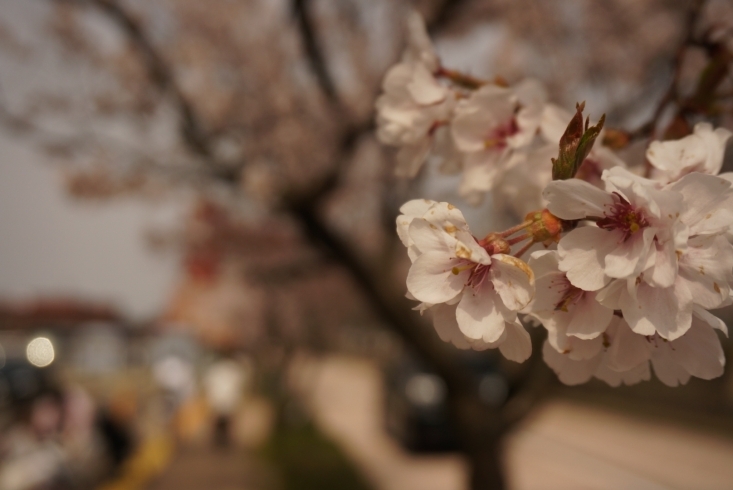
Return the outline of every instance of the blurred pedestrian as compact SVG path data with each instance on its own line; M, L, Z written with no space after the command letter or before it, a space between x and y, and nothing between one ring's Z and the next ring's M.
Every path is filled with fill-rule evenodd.
M245 374L241 364L231 359L221 359L210 366L205 375L203 384L207 400L214 415L214 444L219 447L228 447L231 440L231 423L233 414L239 403L245 379Z

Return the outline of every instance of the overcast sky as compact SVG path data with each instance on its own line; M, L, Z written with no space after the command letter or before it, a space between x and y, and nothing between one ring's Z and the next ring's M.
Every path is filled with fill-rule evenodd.
M61 174L55 164L29 140L0 129L0 298L32 299L42 297L73 297L110 302L128 314L139 318L154 315L165 303L176 280L178 259L174 253L157 253L150 250L144 238L145 232L154 226L174 226L183 206L169 203L151 204L140 200L124 199L95 203L73 199L66 194ZM14 56L11 50L0 50L0 94L3 103L13 110L21 107L23 94L50 88L62 90L84 97L84 89L90 82L88 73L71 64L55 50L57 44L46 37L48 5L44 2L29 2L25 0L0 0L3 28L11 30L21 43L36 48L29 58Z
M176 207L169 203L155 205L128 199L96 204L74 200L66 195L60 175L51 163L22 140L10 140L6 135L0 134L0 297L31 298L42 296L74 296L111 302L130 314L140 317L154 314L166 301L176 277L178 258L172 253L157 253L150 250L144 239L145 230L158 225L175 223Z

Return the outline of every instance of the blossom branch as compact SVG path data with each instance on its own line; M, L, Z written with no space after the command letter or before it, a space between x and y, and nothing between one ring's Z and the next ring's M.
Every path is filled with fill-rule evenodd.
M486 84L491 83L490 81L483 80L461 72L457 70L452 70L441 66L435 74L435 76L445 78L457 85L461 87L473 90L477 89Z
M650 119L628 134L631 141L645 138L656 139L659 121L665 110L670 104L679 102L679 96L678 92L681 73L685 52L689 47L699 45L699 43L695 38L695 28L701 16L707 0L694 0L692 6L687 13L683 37L672 59L672 77L669 87L660 99ZM650 169L647 163L647 171L651 170Z
M498 235L505 238L509 237L514 234L525 229L532 224L533 220L526 220L519 224L501 232L495 233Z
M193 152L203 157L211 158L213 153L209 139L205 133L203 126L192 105L184 95L177 83L163 56L149 39L142 26L138 20L120 4L114 0L91 0L92 4L98 8L121 29L137 50L143 61L151 81L160 91L169 93L177 106L181 117L181 127L186 143Z
M464 0L442 0L438 6L430 22L428 22L428 29L431 34L434 35L453 21L456 17L461 8L466 1Z
M326 60L319 43L310 10L310 4L309 0L293 0L292 6L292 10L295 17L306 57L322 92L331 105L335 108L341 109L342 106L335 83L329 71Z

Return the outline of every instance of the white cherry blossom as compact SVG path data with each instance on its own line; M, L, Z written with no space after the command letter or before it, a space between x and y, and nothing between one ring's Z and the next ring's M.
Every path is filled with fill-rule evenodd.
M602 336L591 340L583 340L573 337L568 340L567 348L557 349L552 344L550 335L543 348L543 359L564 384L575 385L584 383L595 377L604 381L613 387L623 384L630 385L650 379L651 375L648 362L649 356L644 337L632 333L621 318L615 316Z
M687 333L692 324L695 305L708 309L720 307L728 300L733 279L733 246L721 235L693 237L679 257L679 270L672 285L666 288L656 287L647 282L645 272L635 278L614 281L598 295L599 301L610 308L620 310L634 332L648 336L658 334L662 339L675 340Z
M506 170L498 182L493 192L494 201L497 208L508 211L518 217L522 217L531 212L546 207L546 201L543 197L542 193L547 184L552 181L552 171L551 158L557 157L558 149L557 144L546 144L541 146L520 150L514 153L519 157L512 164L508 165Z
M674 340L685 334L691 325L694 302L690 290L681 279L677 278L674 284L665 288L654 287L639 277L614 281L598 295L599 301L607 307L620 310L632 330L639 335L648 336L659 334L663 339Z
M440 62L436 52L427 32L424 20L417 11L411 10L407 17L407 27L408 33L407 40L408 44L403 55L402 62L413 63L421 63L431 72L437 71L440 66Z
M602 190L577 179L550 182L544 192L550 212L562 219L569 220L593 219L597 226L584 226L572 231L560 240L558 249L560 256L560 269L564 271L573 285L587 291L595 291L602 288L613 278L625 278L634 276L652 264L659 265L659 271L653 277L662 281L661 286L670 286L675 274L662 274L670 269L676 269L676 246L682 246L687 237L687 228L678 221L683 208L683 196L678 192L658 189L656 183L641 178L620 167L603 172L603 177L607 190Z
M690 236L705 235L723 233L727 231L733 223L733 185L731 181L720 177L695 172L686 175L675 182L665 187L664 189L676 192L682 195L684 206L680 216L680 221L688 227Z
M526 80L511 88L488 84L477 90L457 105L451 129L456 148L466 154L464 161L464 177L459 192L463 195L486 192L492 189L500 177L517 159L512 157L515 150L529 146L535 137L539 126L546 96L544 90L539 83L533 80Z
M421 218L437 228L442 228L450 230L455 229L468 233L468 226L460 210L454 206L447 203L434 201L426 199L416 199L407 202L400 209L401 214L397 217L396 223L397 225L397 233L403 244L408 249L408 255L413 263L420 253L419 249L415 245L409 231L410 226L415 218Z
M656 180L667 182L673 182L685 175L694 172L716 175L721 171L726 144L733 133L724 128L713 129L711 124L703 122L695 125L693 134L678 140L664 141L655 141L651 143L646 153L646 157L655 169L653 176Z
M571 113L553 104L545 104L541 115L539 129L540 138L530 147L514 153L520 155L506 165L506 169L500 181L495 187L495 200L498 208L511 210L516 215L521 217L532 211L545 207L548 203L541 193L552 180L552 168L551 159L557 157L559 141L569 122L572 117ZM625 163L610 149L602 145L603 131L579 169L576 178L586 181L596 187L604 188L605 184L601 179L603 171L616 167L626 167Z
M473 236L462 213L451 204L417 199L402 206L396 229L412 263L407 278L407 297L418 302L415 311L430 311L438 337L460 349L499 349L506 358L521 363L531 355L531 338L518 319L518 312L542 324L548 333L542 356L564 384L578 384L596 377L615 387L651 379L652 373L669 387L686 383L691 376L709 380L722 374L725 360L716 329L726 332L724 323L707 311L733 302L733 173L719 175L730 131L699 122L691 135L677 140L650 143L645 156L652 168L648 179L635 174L599 137L572 180L552 181L552 158L558 154L558 144L573 115L548 101L544 89L531 79L510 87L500 83L488 83L442 67L420 16L413 12L408 19L408 43L400 62L387 72L377 104L377 135L382 142L399 148L397 175L414 177L430 154L441 159L441 172L462 172L458 193L471 202L478 202L490 190L498 207L526 217L523 223L479 240ZM558 249L533 252L528 264L509 254L511 246L523 243L519 256L536 242L555 246L530 218L546 205L545 213L557 222Z
M521 260L506 254L491 240L477 240L472 236L460 211L450 204L413 201L402 207L411 214L398 217L398 228L413 262L407 277L407 285L410 296L427 305L455 305L455 318L459 329L469 344L489 344L490 348L504 346L501 351L515 360L529 354L525 350L527 337L515 330L522 327L517 322L517 312L529 303L534 293L534 277L530 268ZM450 331L443 323L435 324L439 331Z
M408 20L408 44L401 62L391 68L385 76L382 87L384 92L377 100L377 133L379 140L386 144L400 147L397 157L397 166L396 173L401 176L411 177L416 175L428 155L437 131L450 120L456 97L453 91L439 82L435 75L440 63L425 30L424 23L419 15L413 12Z
M657 335L645 336L634 333L622 318L616 317L604 335L603 346L595 356L582 358L572 355L573 351L561 351L554 348L548 340L543 349L543 356L548 365L554 370L562 382L569 384L581 384L593 377L601 379L611 385L630 384L650 379L650 366L659 380L670 387L685 384L691 376L709 380L722 375L725 362L724 354L715 328L727 334L727 330L723 322L705 311L696 309L690 330L683 336L673 341L667 341ZM574 339L575 344L588 344L592 342ZM585 351L591 351L590 346L584 346Z
M598 338L605 330L613 318L613 310L596 301L597 292L585 291L572 285L564 272L559 270L557 251L537 251L531 255L529 264L535 275L535 298L528 308L532 315L545 325L549 333L550 342L554 348L563 351L568 349L567 343L574 338L586 340Z
M487 342L482 339L473 339L466 336L459 328L456 313L457 305L440 304L432 307L434 326L441 340L448 342L460 349L466 350L470 349L479 351L498 347L500 351L507 359L521 363L530 356L532 346L529 334L518 320L505 323L504 333L494 342Z

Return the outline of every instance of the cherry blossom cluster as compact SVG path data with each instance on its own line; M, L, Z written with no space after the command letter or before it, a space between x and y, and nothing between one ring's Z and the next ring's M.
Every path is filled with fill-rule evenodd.
M727 237L733 225L733 192L730 174L717 175L722 166L725 144L731 133L700 122L692 135L679 140L652 143L645 154L653 166L652 179L643 178L621 167L604 171L602 178L606 188L600 189L578 179L550 182L544 192L550 213L579 225L560 239L556 251L533 252L530 263L537 276L537 293L530 314L540 320L549 332L545 353L545 361L569 384L584 382L594 376L614 385L621 383L630 384L650 377L650 363L660 381L672 386L686 382L692 376L709 379L722 375L725 359L714 328L727 333L725 324L707 311L728 304L733 283L733 247Z
M498 347L504 356L517 362L524 362L532 352L529 334L518 320L518 312L527 306L534 296L534 273L524 261L509 254L509 243L501 237L491 235L479 241L471 233L463 215L454 205L426 200L412 200L401 207L402 214L397 218L397 230L412 262L407 278L408 296L420 302L419 311L434 308L434 325L441 338L461 348L485 349Z
M414 178L430 155L440 160L443 173L462 172L459 194L471 203L478 203L487 191L498 191L506 204L522 215L541 206L541 191L551 179L551 168L539 164L556 155L558 142L572 114L548 102L545 88L536 80L528 79L511 86L501 79L490 81L480 80L443 67L427 34L422 17L413 12L408 19L408 44L401 61L388 71L383 82L383 93L377 100L377 135L384 144L398 147L396 175ZM603 169L624 164L609 149L598 145L588 159L581 172L598 181ZM528 192L518 193L526 186L533 186L535 191L528 200Z
M506 358L520 363L531 355L532 341L520 318L541 323L548 333L542 353L546 362L565 384L580 384L594 377L616 386L650 379L652 370L663 383L672 386L686 383L691 376L709 380L722 374L725 360L716 329L727 335L726 324L708 311L730 304L733 284L733 174L720 174L729 131L699 122L690 135L677 140L651 142L645 154L645 165L628 165L608 148L593 144L603 125L583 126L581 104L575 117L548 102L538 83L529 80L512 87L502 83L484 83L441 67L419 15L410 17L409 45L401 62L385 76L384 93L377 102L379 139L398 148L396 173L413 177L431 153L442 159L443 166L462 170L464 179L458 190L464 197L477 198L489 190L516 211L528 212L522 224L478 239L472 234L461 211L451 204L420 199L405 203L397 220L397 231L412 263L407 278L408 297L419 302L418 311L430 310L440 339L464 349L498 348ZM572 163L569 176L557 171L558 166ZM542 244L525 262L521 256ZM512 246L525 242L514 254Z

